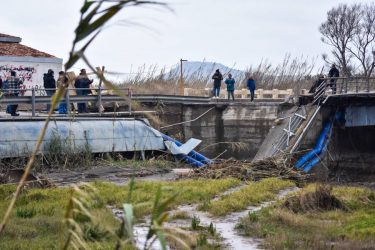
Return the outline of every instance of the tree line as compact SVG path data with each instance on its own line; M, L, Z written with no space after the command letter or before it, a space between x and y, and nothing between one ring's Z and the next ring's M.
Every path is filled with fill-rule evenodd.
M323 42L331 46L332 50L330 55L323 54L323 59L330 64L336 64L341 70L343 76L353 76L353 75L369 77L374 75L375 61L375 2L365 4L341 4L328 11L327 15L327 19L323 22L319 28Z

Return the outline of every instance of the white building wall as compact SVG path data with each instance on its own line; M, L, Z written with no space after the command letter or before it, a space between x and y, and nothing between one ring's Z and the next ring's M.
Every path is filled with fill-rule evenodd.
M0 56L0 77L4 80L10 75L10 71L13 70L17 72L17 76L23 80L24 84L27 89L34 88L39 89L43 89L43 74L47 73L48 69L52 69L55 73L55 78L57 80L58 72L62 70L62 59L56 58L46 58L24 57L18 57ZM37 91L37 95L43 95L44 91ZM30 95L32 91L27 91L25 95Z

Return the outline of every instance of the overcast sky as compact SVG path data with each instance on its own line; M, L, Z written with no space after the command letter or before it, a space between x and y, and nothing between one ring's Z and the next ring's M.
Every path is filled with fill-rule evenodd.
M372 1L333 0L168 0L169 5L175 12L164 9L152 7L134 7L123 10L115 23L104 31L95 42L89 52L89 57L95 65L105 65L107 69L114 71L127 72L144 64L148 65L153 64L170 66L176 63L181 57L193 61L200 61L204 59L208 61L219 62L229 66L236 64L236 68L243 69L252 64L256 64L266 58L275 63L281 62L286 53L290 53L294 56L308 56L312 58L317 57L320 64L320 55L324 52L328 52L329 48L321 42L318 27L325 19L327 11L340 3L367 2ZM75 0L54 1L50 0L12 0L2 4L0 18L0 33L4 33L22 37L24 44L54 55L61 58L66 59L73 39L73 32L79 18L79 9L83 1ZM119 19L138 23L145 26L131 25L119 25Z

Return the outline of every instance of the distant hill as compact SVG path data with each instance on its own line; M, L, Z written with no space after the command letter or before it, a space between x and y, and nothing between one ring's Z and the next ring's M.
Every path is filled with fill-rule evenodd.
M185 79L204 78L210 78L218 68L222 74L226 74L231 73L235 79L239 79L244 77L245 72L237 69L231 68L222 64L218 63L208 62L188 61L183 63L183 75ZM167 72L163 75L166 77L171 76L180 76L180 65L178 65Z

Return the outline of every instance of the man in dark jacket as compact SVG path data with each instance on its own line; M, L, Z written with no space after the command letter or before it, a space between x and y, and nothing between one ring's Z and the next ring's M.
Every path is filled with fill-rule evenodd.
M251 103L254 100L256 85L254 78L250 76L247 81L247 86L250 92L251 98Z
M75 88L77 89L76 91L78 96L87 96L90 92L91 94L90 86L93 82L93 80L89 80L85 69L82 69L80 73L80 74L75 81ZM89 112L87 110L86 103L78 103L78 112L81 113L85 113Z
M53 96L56 90L56 82L54 78L54 73L52 69L49 69L47 73L46 74L45 73L43 78L45 91L47 96ZM47 104L47 112L49 112L51 104Z
M221 81L223 80L223 77L219 70L220 69L217 69L212 78L214 81L214 87L213 91L214 93L214 97L212 98L219 98L221 85Z
M332 64L331 68L328 75L330 78L334 78L333 79L330 80L330 86L332 90L332 94L336 94L336 83L337 79L334 79L337 78L340 76L339 70L337 69L335 64Z

